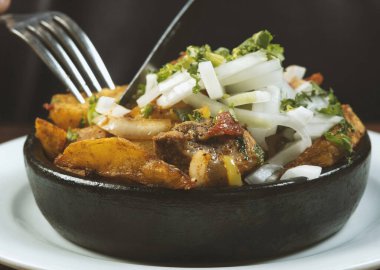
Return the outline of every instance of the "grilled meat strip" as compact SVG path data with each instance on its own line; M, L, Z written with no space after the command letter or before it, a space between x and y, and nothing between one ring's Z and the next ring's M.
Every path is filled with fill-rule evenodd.
M241 175L243 175L252 170L261 163L263 158L261 149L256 143L252 136L237 123L227 111L219 114L214 120L208 119L201 122L192 121L188 121L175 125L171 131L161 133L153 138L156 155L167 163L172 164L179 168L184 172L189 173L192 178L196 178L198 186L222 186L227 185L227 176L223 161L223 156L227 155L231 156Z

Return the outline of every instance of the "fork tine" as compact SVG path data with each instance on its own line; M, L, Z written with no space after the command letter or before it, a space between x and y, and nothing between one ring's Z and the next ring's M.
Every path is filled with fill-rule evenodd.
M20 37L31 46L31 47L50 69L63 83L72 93L80 103L85 103L85 100L78 89L67 74L65 70L61 66L55 58L40 40L35 36L29 32L25 30L19 30L14 28L10 30Z
M63 13L55 12L53 17L55 21L64 27L64 28L73 39L81 50L82 52L92 65L94 69L103 80L106 86L111 89L116 88L100 56L92 43L88 37L80 27L73 21Z
M30 25L25 28L40 38L44 42L46 47L51 50L51 51L58 61L63 67L69 75L71 77L77 82L88 96L92 96L92 93L85 81L72 61L65 51L55 38L48 32L44 30L41 26L37 25L34 27Z
M41 20L40 24L53 34L55 38L59 41L65 50L67 54L69 54L74 59L76 63L78 63L84 74L98 92L101 91L102 88L99 83L91 69L86 60L76 45L73 41L61 27L63 27L54 21L55 20L48 19L44 20Z

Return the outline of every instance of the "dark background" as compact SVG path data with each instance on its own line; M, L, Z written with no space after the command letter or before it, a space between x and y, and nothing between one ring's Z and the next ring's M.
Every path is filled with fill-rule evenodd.
M203 0L194 15L193 30L187 31L177 50L170 53L174 58L178 51L190 44L199 44L208 43L215 48L219 46L234 47L253 33L266 28L276 35L276 40L285 47L286 65L297 64L308 67L308 73L322 72L326 79L324 86L333 88L342 102L351 104L365 122L380 121L379 97L380 73L380 0L321 0L315 1L293 0L271 0L261 1L235 0L231 1ZM128 83L162 33L185 1L181 0L115 0L109 1L101 0L51 0L13 0L9 13L29 13L48 10L59 10L69 15L84 29L94 43L110 72L116 84ZM32 123L35 117L46 115L41 105L48 100L52 94L64 91L64 87L34 54L30 48L14 35L9 33L4 25L0 25L0 124L19 123Z

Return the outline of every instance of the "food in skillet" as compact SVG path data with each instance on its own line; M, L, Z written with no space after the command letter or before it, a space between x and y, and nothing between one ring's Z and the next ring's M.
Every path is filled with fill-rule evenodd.
M342 105L331 90L327 91L321 88L323 76L317 73L305 78L306 69L299 66L290 66L283 70L283 48L278 44L272 43L272 35L266 29L255 34L231 51L225 48L213 50L208 46L189 46L178 58L146 76L146 84L142 85L130 104L117 104L125 87L118 87L114 90L105 89L87 100L85 104L79 104L71 94L56 94L46 106L53 124L41 119L36 119L36 134L48 156L54 160L55 165L67 171L81 175L96 174L111 180L126 180L152 186L158 186L175 189L187 189L202 187L240 186L246 184L258 184L301 176L311 179L319 176L322 170L350 156L366 130L349 105Z

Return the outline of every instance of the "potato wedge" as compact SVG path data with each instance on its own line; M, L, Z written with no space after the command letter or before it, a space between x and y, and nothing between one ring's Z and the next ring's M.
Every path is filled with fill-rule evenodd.
M63 152L66 142L66 132L62 129L47 121L36 117L35 126L35 135L40 141L45 152L49 158L54 158Z
M81 124L86 124L87 120L87 111L89 106L87 97L85 104L80 104L75 98L72 94L57 94L52 97L50 105L48 105L49 111L49 117L57 126L62 128L66 130L69 128L77 128L81 126ZM104 89L100 92L95 95L97 96L106 96L113 97L118 99L124 91L126 86L117 86L114 90Z
M97 139L104 138L110 135L108 133L97 126L95 125L93 125L91 126L79 129L74 129L73 132L76 132L77 136L78 134L76 141L79 141L93 139Z
M345 152L335 144L329 141L323 137L317 139L317 140L299 156L293 161L288 164L284 167L289 168L301 165L314 165L323 167L327 167L332 165L338 161L344 156ZM355 147L364 134L365 130L365 127L349 105L342 105L343 115L346 120L353 126L354 130L348 134L352 142L353 147ZM337 129L339 129L339 124L331 129L332 132L336 132Z
M152 186L160 186L175 189L188 189L194 186L190 178L177 168L161 160L159 160L139 146L126 139L116 137L106 138L80 141L70 144L64 151L62 155L58 156L55 160L56 165L62 168L77 169L81 169L93 171L102 176L129 180Z

